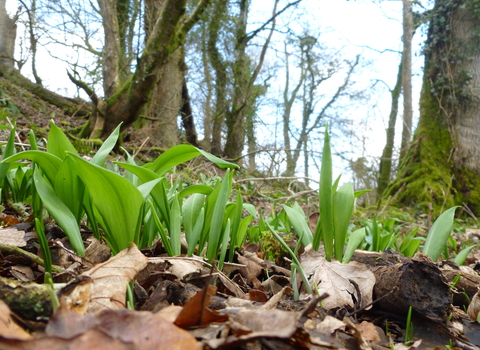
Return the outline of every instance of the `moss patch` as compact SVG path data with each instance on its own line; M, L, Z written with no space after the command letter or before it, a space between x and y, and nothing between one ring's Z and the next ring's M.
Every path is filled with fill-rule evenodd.
M454 205L456 192L452 185L452 173L453 163L451 159L452 141L448 128L439 112L440 108L437 101L430 93L430 82L425 78L420 105L422 115L412 143L404 159L400 165L397 178L387 189L384 198L393 196L394 200L392 204L398 203L409 206L419 204L423 210L428 211L429 204L433 206L434 215L438 216L442 211Z

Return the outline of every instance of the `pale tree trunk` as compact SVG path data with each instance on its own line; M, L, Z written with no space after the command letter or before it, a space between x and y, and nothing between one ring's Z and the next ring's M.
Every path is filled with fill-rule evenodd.
M151 101L145 114L148 120L147 124L142 129L142 134L148 135L152 144L157 147L168 148L175 146L179 143L177 118L180 114L180 110L182 106L182 92L184 75L183 62L183 49L181 46L172 54L160 74L160 78L157 83L152 93Z
M412 82L411 84L412 76L412 40L414 28L413 19L413 14L410 0L402 0L403 6L403 51L402 56L403 64L402 82L404 103L403 120L402 139L400 151L400 161L404 157L411 139L412 129Z
M466 203L475 214L480 214L480 137L480 62L480 45L477 33L480 29L480 22L471 1L458 1L452 4L449 0L437 0L431 18L427 42L419 124L412 143L400 166L398 178L389 188L385 195L395 195L396 200L404 204L419 204L425 209L432 204L436 215L455 204Z
M14 57L14 53L16 34L16 21L18 18L18 14L12 18L10 18L6 11L6 0L0 0L0 65L13 68L15 62Z
M117 9L117 4L116 0L98 0L103 25L105 42L104 45L102 70L103 76L103 87L105 100L111 98L119 88L119 74L120 52L120 44L119 27Z

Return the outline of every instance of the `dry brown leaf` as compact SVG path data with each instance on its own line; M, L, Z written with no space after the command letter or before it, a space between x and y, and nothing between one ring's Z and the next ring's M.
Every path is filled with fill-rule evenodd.
M16 278L20 281L32 281L36 278L35 277L33 270L28 266L16 265L18 266L13 266L10 268L10 272L12 276Z
M278 303L283 299L285 295L292 294L293 294L293 290L291 287L287 286L282 289L282 290L278 292L273 296L263 305L262 304L262 308L267 310L275 308Z
M359 330L362 335L363 339L368 342L372 342L376 344L380 344L381 342L380 334L379 334L377 329L375 325L371 322L363 321L363 322L358 325L357 326L358 331Z
M275 309L267 310L259 308L251 309L243 308L231 313L230 320L232 324L232 331L238 338L243 340L265 336L266 337L276 337L288 339L296 332L297 328L298 314L295 312L291 312Z
M180 313L174 323L176 325L183 328L187 328L197 326L204 326L214 322L222 322L228 320L228 315L221 315L217 312L209 309L208 306L211 296L215 295L217 288L211 285L208 285L193 297L189 300Z
M29 349L42 350L82 350L86 349L93 350L195 350L201 350L194 337L187 332L173 325L159 316L151 313L128 310L105 310L97 314L78 315L64 308L52 317L47 327L46 336L38 339L22 340L10 340L0 336L0 348L11 350Z
M183 308L181 306L175 305L170 305L155 313L159 316L171 323L174 323Z
M478 321L478 315L480 311L480 295L479 297L480 288L473 297L468 307L467 312L468 315L472 321Z
M4 229L0 229L0 244L12 245L14 246L23 247L27 245L25 238L25 231L21 230L17 230L16 228L2 228Z
M135 276L140 271L147 265L147 259L138 249L136 245L132 244L132 247L123 250L116 255L105 262L96 266L82 275L87 276L91 278L91 291L87 308L87 312L97 312L106 309L121 309L125 307L126 291L126 286ZM88 291L83 291L82 296L82 300L72 300L72 306L79 303L84 305L84 300Z
M31 335L26 332L13 321L10 316L10 309L4 301L0 300L0 336L5 338L10 339L24 340L31 339Z
M361 303L360 307L364 307L372 302L372 298L373 288L375 284L375 275L364 265L357 262L350 262L346 265L336 261L329 262L317 252L312 250L306 250L301 257L301 263L307 276L311 275L310 282L318 284L318 290L319 294L328 293L329 297L323 301L323 305L326 309L330 309L347 305L354 308L353 294L357 300L361 299ZM358 286L362 298L359 298L355 285L350 281L354 281Z
M255 261L241 255L238 255L238 262L246 266L239 269L239 270L243 277L247 279L249 283L252 279L257 277L263 272L264 268Z
M316 329L319 333L327 335L331 335L337 331L340 330L344 331L346 326L344 322L334 317L327 315L324 320L320 323L316 325Z
M166 269L166 271L174 275L180 280L184 280L185 276L193 274L201 274L204 267L205 263L202 258L182 257L170 257L166 258L155 257L151 258L148 258L148 265L168 262L169 265Z

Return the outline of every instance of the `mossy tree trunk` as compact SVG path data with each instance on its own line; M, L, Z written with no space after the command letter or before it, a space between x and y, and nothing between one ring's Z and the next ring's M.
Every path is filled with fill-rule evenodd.
M119 123L123 122L122 128L126 128L138 119L152 99L152 94L156 88L162 90L162 78L167 82L171 80L168 74L168 66L177 64L179 60L175 57L175 53L180 52L186 36L191 27L198 21L201 15L211 0L200 0L190 16L186 14L186 6L187 0L165 0L155 3L155 16L146 18L147 32L145 47L137 62L134 72L126 82L121 82L121 69L125 60L122 55L122 27L119 20L119 15L116 2L109 0L99 0L102 4L102 14L106 43L104 52L103 71L106 103L97 103L98 118L90 137L100 136L104 137L111 133ZM182 78L180 79L179 95L181 99ZM177 105L174 120L179 114L179 109ZM91 98L93 102L102 100L96 98ZM175 132L170 134L176 135L176 126Z
M407 205L419 204L425 211L432 204L436 215L452 205L466 203L476 214L480 213L480 137L480 61L480 39L477 34L480 29L480 2L476 0L436 0L429 27L426 50L423 85L420 103L420 120L412 142L405 157L401 162L397 178L384 195L393 197L402 204Z

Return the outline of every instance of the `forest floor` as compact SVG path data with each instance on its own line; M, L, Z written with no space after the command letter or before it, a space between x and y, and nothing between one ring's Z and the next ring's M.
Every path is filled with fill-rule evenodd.
M299 276L292 277L289 257L279 248L278 258L274 262L267 259L267 251L273 246L265 244L247 244L238 252L234 263L226 263L221 270L199 257L176 256L168 258L160 241L148 249L139 250L135 245L112 257L109 247L103 242L95 239L85 226L81 232L87 249L83 258L73 253L61 229L52 222L47 225L47 234L55 268L53 276L61 306L54 311L50 289L44 283L44 265L37 237L32 225L30 208L5 205L2 215L4 225L0 230L0 349L122 349L442 349L480 349L480 325L466 314L468 306L474 319L480 309L480 300L475 297L480 281L478 274L480 254L474 249L463 267L447 261L436 263L421 253L410 259L392 251L380 252L357 251L348 264L327 261L321 253L307 249L299 254L300 262L307 275L309 283L319 289L309 293ZM8 94L23 116L16 120L21 146L30 128L46 135L50 118L67 130L81 125L85 120L63 115L57 108L44 104L34 96L24 97L28 94L0 79L0 89ZM288 184L260 181L250 187L243 201L254 204L265 216L275 209L272 198L279 202L294 198L302 203L306 212L311 213L317 210L308 198L298 196L288 188ZM193 173L204 172L208 177L222 174L218 169L196 162L183 169L192 181ZM412 225L428 226L427 214L411 213ZM465 237L455 236L460 241L479 235L478 230L464 231ZM366 216L373 217L375 212L357 212L356 223ZM133 298L127 298L125 286L132 281ZM128 145L135 150L140 150L141 142ZM126 306L126 299L134 300L134 305ZM143 157L152 157L156 154L145 152ZM237 180L245 178L240 171ZM414 210L405 208L404 214ZM296 285L300 293L295 295Z

